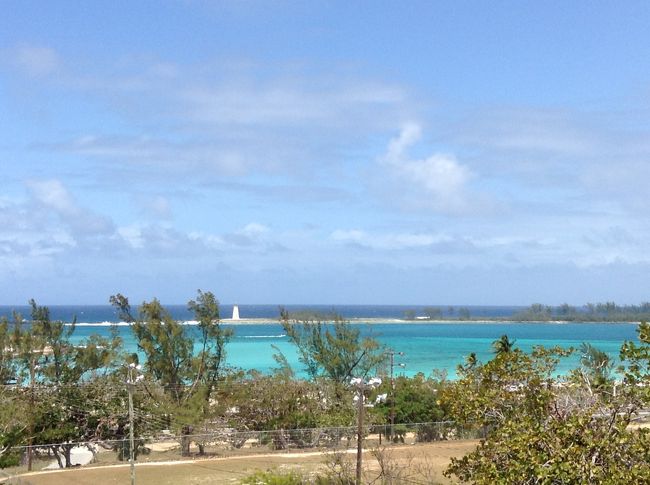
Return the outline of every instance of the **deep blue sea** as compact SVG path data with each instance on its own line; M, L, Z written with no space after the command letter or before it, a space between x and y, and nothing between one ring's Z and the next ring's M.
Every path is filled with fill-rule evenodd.
M410 306L286 305L289 311L316 309L326 312L335 311L346 318L355 319L364 335L372 335L385 345L405 355L396 357L397 372L412 375L420 371L429 376L434 370L445 371L450 378L454 378L456 366L471 352L476 352L480 360L488 360L491 356L491 343L505 333L516 341L516 345L523 350L531 350L534 345L576 347L585 342L591 343L617 360L620 347L624 340L636 340L636 325L625 323L395 323L395 319L402 318L405 310L414 309L421 315L422 307ZM273 355L279 348L296 370L300 370L297 354L278 323L234 325L226 324L236 332L227 347L228 365L268 372L276 366ZM69 322L76 316L78 322L73 339L78 344L92 334L108 335L110 324L119 320L110 306L50 306L51 319ZM241 318L254 318L277 319L279 308L275 305L239 305ZM473 317L509 317L521 307L468 307ZM129 326L118 326L128 351L135 351L136 345ZM186 321L193 317L184 306L167 306L175 319ZM578 356L563 360L558 370L560 374L578 365ZM0 316L9 316L14 309L29 317L28 307L0 307ZM221 305L222 317L229 318L232 312L232 305ZM362 323L366 318L373 323Z

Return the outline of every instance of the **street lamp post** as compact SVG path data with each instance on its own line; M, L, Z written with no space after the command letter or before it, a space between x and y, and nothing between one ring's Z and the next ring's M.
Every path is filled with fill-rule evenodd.
M380 378L371 378L367 383L361 378L353 378L350 382L351 385L356 386L357 392L357 408L358 412L357 421L357 445L356 468L356 476L355 485L361 485L362 459L364 408L364 392L366 388L374 388L379 386L382 382Z
M135 485L135 450L134 425L133 389L136 383L143 379L143 375L138 373L140 372L142 366L131 363L127 366L127 378L126 382L128 393L129 421L129 451L130 475L131 485Z
M395 382L394 375L395 359L395 355L404 356L404 352L396 352L393 350L388 351L390 358L390 372L391 392L390 407L391 405L390 414L390 428L389 441L392 442L394 434L395 408ZM399 363L399 367L405 367L405 364Z

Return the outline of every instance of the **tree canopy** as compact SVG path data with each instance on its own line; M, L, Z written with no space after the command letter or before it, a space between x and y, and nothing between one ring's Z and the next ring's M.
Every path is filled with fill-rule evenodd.
M316 313L311 319L292 320L291 316L282 308L280 321L288 338L297 348L300 362L304 365L306 373L313 379L324 376L338 383L344 383L354 376L366 376L386 359L385 355L378 341L370 336L362 337L359 328L351 324L338 315L331 315L326 318Z
M648 403L646 389L636 385L648 380L648 325L640 326L641 345L626 342L621 352L625 365L623 370L625 378L618 392L607 386L591 386L584 380L552 378L559 359L570 352L558 348L550 349L536 348L530 355L516 350L499 352L489 362L459 367L459 380L445 389L444 399L455 420L483 427L486 434L475 450L462 458L454 459L445 474L454 475L464 482L479 484L505 483L514 484L596 483L603 484L630 483L648 483L650 479L650 432L646 429L631 428L630 424L639 409ZM597 377L603 368L602 356L594 348L584 347L583 364L591 365Z

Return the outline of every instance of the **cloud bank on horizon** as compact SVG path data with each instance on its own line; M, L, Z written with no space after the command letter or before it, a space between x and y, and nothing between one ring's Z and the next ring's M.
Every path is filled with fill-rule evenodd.
M596 7L588 3L500 6L478 3L438 5L427 3L373 5L232 2L96 3L81 11L66 3L8 2L0 36L0 243L0 304L20 304L32 297L43 303L105 303L109 295L119 291L138 301L155 296L171 304L188 300L198 288L214 291L223 302L276 303L518 304L615 300L621 303L646 302L650 276L650 201L646 187L650 174L650 60L645 54L650 7L643 1Z

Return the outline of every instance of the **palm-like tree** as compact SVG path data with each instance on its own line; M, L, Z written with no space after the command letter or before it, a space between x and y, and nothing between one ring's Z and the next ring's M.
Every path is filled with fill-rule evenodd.
M465 359L465 363L467 368L470 369L474 368L477 365L478 361L477 356L475 352L471 352Z
M497 355L504 353L508 353L514 350L514 347L516 340L511 340L508 336L504 334L500 338L496 340L492 343L492 347L494 351Z

